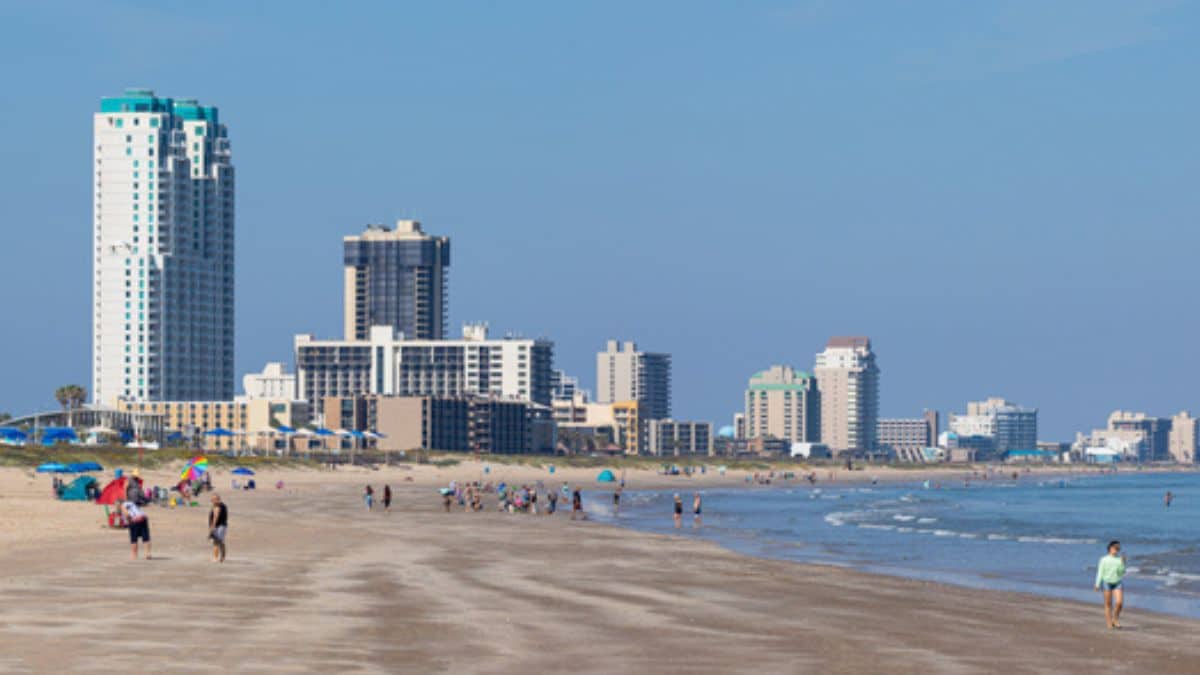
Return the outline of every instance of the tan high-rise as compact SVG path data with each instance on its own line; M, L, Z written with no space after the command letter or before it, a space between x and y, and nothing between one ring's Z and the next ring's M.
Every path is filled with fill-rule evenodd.
M1197 462L1197 420L1185 411L1172 417L1168 443L1170 456L1176 462L1191 464Z
M815 380L809 374L795 370L788 366L776 365L751 377L745 395L744 430L745 438L768 438L781 439L793 442L817 442L820 438L819 408Z
M834 452L849 451L875 451L879 402L879 372L868 337L831 337L824 351L817 355L814 372L820 397L821 422L821 442Z

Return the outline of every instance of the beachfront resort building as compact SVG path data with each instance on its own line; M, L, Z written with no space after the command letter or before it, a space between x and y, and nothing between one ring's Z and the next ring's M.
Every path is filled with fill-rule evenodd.
M551 402L550 385L554 344L547 340L512 337L489 339L486 325L465 325L462 338L455 340L405 340L390 326L374 326L366 340L318 340L307 334L295 337L298 394L316 408L324 397L376 394L387 396L439 396L446 397L477 396L533 402L548 406Z
M444 338L448 303L447 274L450 263L450 243L448 237L437 237L424 233L419 222L412 220L399 220L394 229L381 225L369 225L363 234L344 237L344 335L346 340L366 340L374 326L388 326L407 339L436 340Z
M1186 411L1182 411L1171 418L1171 425L1168 442L1170 458L1177 462L1189 464L1197 463L1197 419L1193 417Z
M121 400L117 401L117 410L161 416L166 434L177 433L207 450L222 450L250 448L269 449L277 439L275 431L281 427L298 429L310 423L311 409L306 401L257 399L234 401L172 401L140 402Z
M893 454L897 460L905 462L928 462L933 455L926 450L937 446L939 417L937 411L926 410L921 418L886 418L878 420L877 425L876 441L878 449Z
M325 423L330 428L377 432L384 437L377 442L378 447L402 450L436 450L507 454L550 453L555 450L555 426L548 407L528 402L469 396L450 397L434 396L366 396L326 397L322 402Z
M1091 450L1106 450L1125 461L1166 461L1172 458L1170 438L1173 424L1173 419L1150 416L1145 413L1118 410L1109 415L1106 428L1093 430L1089 436L1079 435L1073 447L1073 454L1085 455ZM1186 429L1176 437L1182 447L1187 434Z
M619 343L615 340L608 340L605 351L597 353L597 403L608 403L638 401L641 419L665 419L671 416L671 355L663 353L639 352L634 342Z
M978 459L988 459L1012 451L1027 451L1037 449L1037 409L1023 407L1007 400L993 397L983 401L968 402L966 414L950 414L948 422L948 430L956 435L958 447L973 449Z
M284 364L279 362L268 362L261 373L249 373L243 376L243 398L247 400L263 399L274 400L295 400L297 396L296 378L295 374L287 373Z
M219 119L218 109L193 100L158 97L152 90L130 89L121 96L103 98L93 118L93 188L92 395L95 402L112 405L117 401L230 400L234 393L234 174L227 128Z
M817 355L814 370L820 402L820 441L834 453L847 452L871 453L875 451L879 401L879 369L868 338L859 336L839 337L829 339L824 351Z
M735 438L767 438L780 439L792 442L816 442L820 440L820 408L816 380L810 375L787 366L775 365L750 377L744 400L744 410L742 421L735 420L735 425L741 424L741 434L735 426Z
M713 439L711 422L682 421L653 419L646 422L646 454L657 456L703 455L713 455Z

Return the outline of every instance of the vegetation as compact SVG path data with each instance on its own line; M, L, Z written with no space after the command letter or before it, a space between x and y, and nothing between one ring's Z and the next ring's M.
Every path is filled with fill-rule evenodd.
M13 417L10 413L6 412L0 412L0 424L3 424L13 419Z
M0 466L22 467L32 469L43 463L50 462L71 463L92 461L99 462L108 471L119 467L128 469L137 466L139 462L137 450L119 446L100 446L90 447L61 445L51 448L35 445L20 446L0 446ZM194 449L169 448L144 451L140 464L144 469L156 469L186 462L198 454L203 454L208 458L210 466L228 468L243 466L252 468L263 467L318 467L316 463L298 457L256 456L231 457L217 452L200 452Z
M75 384L60 386L55 392L55 398L68 414L68 426L73 426L73 411L80 408L86 400L87 394L85 387Z

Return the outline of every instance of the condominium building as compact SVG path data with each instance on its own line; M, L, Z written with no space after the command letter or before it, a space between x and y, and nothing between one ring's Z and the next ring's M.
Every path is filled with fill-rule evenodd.
M597 402L602 403L613 403L625 401L635 401L639 403L642 419L664 419L671 416L671 358L669 354L638 351L635 343L608 340L605 351L597 353Z
M647 435L646 454L657 456L708 455L713 454L713 444L712 425L708 422L678 421L668 419L662 420L655 419L646 421Z
M875 450L879 402L879 371L868 337L831 337L822 353L817 354L814 373L820 398L820 438L822 443L835 453L846 451L871 452Z
M908 462L924 462L929 455L925 449L937 446L939 416L937 411L926 410L921 418L886 418L878 420L876 439L877 448L894 453L898 460Z
M776 365L751 377L744 398L744 410L742 435L738 436L735 426L735 436L742 438L756 438L761 437L787 440L793 442L817 442L820 438L820 413L819 398L815 379L810 375L787 366Z
M298 335L295 339L298 393L315 406L324 397L375 394L389 396L479 396L502 399L530 401L548 406L551 402L550 385L554 344L548 340L515 338L489 339L484 325L467 325L459 340L405 340L390 326L374 327L366 340L316 340L310 335Z
M158 97L151 90L133 89L120 96L103 98L93 118L93 225L92 396L95 401L232 400L234 393L234 177L227 129L220 121L217 108L198 104L195 100Z
M1197 419L1192 417L1188 412L1182 411L1171 418L1171 425L1168 442L1170 458L1177 462L1189 464L1197 463Z
M434 237L423 232L419 221L399 220L394 230L384 225L369 225L363 234L344 237L344 335L347 340L366 340L373 326L389 326L406 339L437 340L445 336L447 305L447 273L450 262L450 243L448 237Z
M295 374L287 373L284 364L279 362L268 362L260 373L249 373L243 376L243 398L247 400L261 399L278 400L295 400L297 397L296 378Z
M367 396L326 397L322 403L327 426L359 431L374 430L385 436L379 443L387 448L477 452L501 454L549 453L555 450L555 428L547 407L527 402L482 397L396 396Z
M1094 430L1084 443L1086 447L1114 449L1129 460L1144 461L1163 461L1171 459L1170 438L1173 420L1169 418L1154 417L1141 412L1118 411L1109 415L1106 428ZM1181 440L1187 436L1187 429L1176 438Z
M642 410L642 406L638 401L631 400L611 403L612 419L612 424L617 433L617 443L628 454L635 455L641 453L646 444L645 440L646 428L645 424L646 418Z
M966 414L950 414L948 429L957 436L959 446L973 448L981 460L993 455L1016 450L1035 450L1037 443L1037 409L1023 407L1002 398L994 398L968 403Z
M247 401L173 401L141 402L118 400L117 410L163 416L165 429L169 432L178 432L210 450L256 447L266 447L268 439L265 435L282 426L297 428L309 424L311 409L306 401L256 399Z
M580 388L578 378L570 376L564 371L556 368L552 373L551 380L551 395L553 400L570 400L574 398L577 393L586 393Z

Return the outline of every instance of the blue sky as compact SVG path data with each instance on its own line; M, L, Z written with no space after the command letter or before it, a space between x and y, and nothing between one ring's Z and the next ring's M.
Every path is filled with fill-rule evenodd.
M493 329L554 338L558 364L592 384L595 352L611 336L675 355L675 416L725 422L740 405L747 376L776 362L807 368L830 334L867 334L873 339L882 370L882 409L886 416L916 416L922 409L961 410L967 400L998 394L1042 409L1042 438L1064 440L1121 407L1163 414L1200 407L1196 308L1200 146L1197 135L1200 7L1194 2L874 2L4 3L0 8L1 209L7 254L0 270L7 301L0 411L50 407L57 384L89 381L90 117L100 98L135 86L218 105L230 129L237 169L237 371L290 357L294 332L336 337L340 329L340 237L369 223L413 216L454 241L450 321L489 320Z

